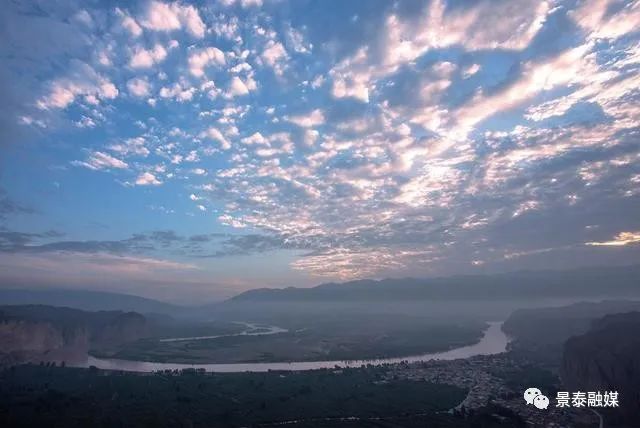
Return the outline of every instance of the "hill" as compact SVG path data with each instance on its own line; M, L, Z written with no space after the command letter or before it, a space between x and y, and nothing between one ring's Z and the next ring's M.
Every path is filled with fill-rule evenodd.
M180 306L132 295L98 291L59 289L18 289L0 288L0 302L5 305L46 305L73 308L88 311L131 311L145 314L154 313L176 315L184 312L185 308Z
M563 362L561 371L563 380L568 387L575 391L618 391L619 408L600 409L607 426L640 426L640 394L637 387L640 382L640 337L637 333L640 329L640 312L631 312L606 316L594 322L590 330L582 335L569 339L564 346Z
M278 302L301 301L315 302L328 301L385 301L504 299L569 297L625 297L640 296L640 266L626 266L624 267L606 267L577 269L564 271L525 271L493 275L457 276L428 279L405 278L401 279L367 280L360 280L343 283L329 283L310 288L259 289L247 291L230 299L231 302Z
M570 338L586 333L591 327L594 321L606 315L634 311L640 311L640 301L617 301L609 300L601 302L584 302L558 307L520 309L513 312L503 325L503 329L512 339L509 346L511 351L529 359L537 361L551 367L557 368L561 361L564 343Z
M70 308L39 305L25 305L21 306L0 306L0 365L8 365L28 361L61 361L82 358L90 348L100 348L117 346L128 341L136 340L147 335L149 328L145 317L135 312L109 311L89 312Z

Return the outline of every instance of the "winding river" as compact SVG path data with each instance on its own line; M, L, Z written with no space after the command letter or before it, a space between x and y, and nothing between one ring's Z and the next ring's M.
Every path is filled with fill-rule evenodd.
M89 356L86 361L73 364L78 367L85 367L94 366L101 369L141 372L152 372L160 370L170 370L190 368L203 369L209 372L265 372L270 370L301 371L337 367L360 367L366 365L380 365L390 363L427 361L432 360L450 360L467 358L479 355L490 355L505 352L509 340L501 328L503 322L490 322L480 341L476 344L452 349L447 351L395 358L389 358L365 360L331 361L313 361L258 363L228 363L194 364L168 363L149 362L115 359L102 359Z
M236 322L237 324L241 324L245 326L246 330L240 333L219 335L199 336L188 337L170 338L160 339L159 342L171 342L192 341L210 339L214 339L233 336L258 336L269 335L288 332L289 330L274 326L259 326L255 324L240 322Z

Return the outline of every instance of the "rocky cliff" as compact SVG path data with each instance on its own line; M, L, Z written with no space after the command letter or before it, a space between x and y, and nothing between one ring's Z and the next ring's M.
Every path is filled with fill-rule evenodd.
M105 348L145 337L147 329L146 319L141 314L116 311L100 312L88 312L67 308L59 308L41 305L26 305L22 306L0 306L0 365L4 365L30 361L68 361L85 357L90 348Z
M621 314L608 315L594 322L591 328L586 334L569 339L565 344L561 372L561 376L570 391L602 391L609 390L618 391L620 400L620 409L603 410L607 426L640 426L640 334L640 311Z

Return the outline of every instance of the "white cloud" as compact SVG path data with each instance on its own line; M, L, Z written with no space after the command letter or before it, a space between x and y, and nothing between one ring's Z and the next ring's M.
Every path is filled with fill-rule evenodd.
M133 68L149 68L158 63L162 62L167 56L167 52L165 48L160 44L156 44L151 50L147 50L139 46L135 48L133 55L131 56L129 65Z
M317 75L311 82L311 87L315 89L316 89L322 86L325 80L325 79L323 75Z
M274 71L275 75L282 75L284 70L287 67L285 62L288 57L288 55L283 45L279 42L273 40L269 40L266 45L264 50L261 56L265 63L269 65Z
M252 69L251 65L246 62L242 62L229 69L229 72L239 74L237 73L246 72L250 72Z
M217 128L211 127L206 132L206 134L209 138L214 140L220 143L220 145L223 150L227 150L231 148L231 144Z
M302 33L294 28L290 24L284 33L286 37L288 46L292 47L295 52L300 53L310 53L312 48L312 44L307 44Z
M522 76L516 81L502 91L486 96L480 95L458 110L455 114L461 135L467 132L477 124L491 115L519 105L541 91L548 90L563 84L569 84L577 80L583 72L584 62L582 61L589 48L587 44L564 52L546 62L525 64Z
M145 146L146 140L142 137L137 137L135 138L129 138L123 142L110 145L108 148L113 151L125 156L130 155L137 155L145 157L149 155L149 150Z
M164 3L156 1L152 1L149 5L146 14L141 21L142 25L146 28L156 31L172 31L180 29L184 26L191 35L198 38L203 38L206 31L206 27L200 16L198 11L194 6L181 4L176 2L172 3Z
M111 99L116 98L119 93L118 89L116 87L113 83L107 81L103 81L100 85L98 92L99 95L104 98Z
M249 75L244 82L239 76L232 76L227 93L225 95L226 98L232 98L237 96L241 96L249 94L249 92L257 89L257 85L254 79Z
M305 115L299 115L288 117L287 116L287 120L301 127L309 128L324 124L325 120L324 114L321 109L316 109Z
M81 9L83 10L78 11L73 17L73 21L74 20L90 28L94 26L94 22L93 19L87 10Z
M380 40L364 46L353 55L338 63L330 72L334 80L332 93L336 98L351 97L367 102L377 80L386 77L395 72L403 65L412 63L430 50L444 48L455 45L460 45L468 51L499 48L517 50L524 49L531 41L543 24L550 9L548 2L540 2L533 0L514 0L501 5L499 14L495 10L495 3L491 1L477 1L470 6L448 10L444 0L433 0L423 14L404 20L393 14L387 17L384 26L380 30Z
M367 48L361 48L354 56L346 59L335 66L329 73L333 78L332 95L337 98L352 97L365 102L369 102L369 87L372 74L367 68L362 66L368 61Z
M221 0L221 3L225 6L231 6L235 4L240 4L243 8L256 7L261 7L263 4L263 0Z
M319 136L319 132L315 130L311 129L307 129L304 134L304 138L303 140L304 144L308 146L312 146L317 140Z
M122 27L126 30L135 38L139 37L143 32L143 31L138 22L127 13L119 8L115 8L115 14L121 18L121 23Z
M149 172L144 172L137 177L135 184L138 185L144 186L145 185L159 185L163 183L160 180L156 178L156 176Z
M225 65L225 55L221 50L215 47L208 47L208 48L196 50L190 54L188 61L191 74L197 77L202 77L204 74L204 68L211 64L220 65Z
M122 169L127 169L128 165L124 162L103 152L95 151L89 155L86 161L73 161L72 164L76 166L80 166L95 170Z
M463 70L462 75L465 79L470 77L477 73L480 69L481 68L479 64L474 63L468 67Z
M98 125L97 124L92 118L83 115L81 119L79 121L75 122L75 125L80 128L93 128Z
M628 2L620 2L613 0L587 0L580 3L580 7L570 13L577 24L590 32L588 37L591 39L616 39L624 35L637 30L640 26L640 9L637 2L632 1ZM609 11L615 4L616 13L610 14Z
M190 101L193 97L196 92L196 88L188 85L188 82L181 80L168 87L162 87L159 93L160 97L165 98L173 98L180 102Z
M256 132L250 136L243 139L242 138L242 143L248 145L266 145L270 144L268 142L263 136L260 132Z
M633 232L621 232L615 236L613 240L608 241L594 242L588 242L584 245L593 246L623 246L633 244L640 244L640 231Z
M352 97L367 103L369 102L368 76L360 74L358 74L346 79L341 77L334 77L332 91L332 95L337 98Z
M239 77L235 76L234 76L231 81L231 82L229 86L229 93L234 96L236 96L245 95L249 93L249 90Z
M50 83L50 89L47 95L38 100L37 105L40 109L65 108L71 104L80 96L84 96L87 102L93 104L97 104L100 99L112 99L118 96L119 92L116 86L107 79L99 74L89 65L80 61L74 60L69 67L71 71L68 77L59 78Z
M130 94L137 97L145 97L149 95L150 91L150 85L146 77L141 78L134 78L130 79L127 83L127 87Z

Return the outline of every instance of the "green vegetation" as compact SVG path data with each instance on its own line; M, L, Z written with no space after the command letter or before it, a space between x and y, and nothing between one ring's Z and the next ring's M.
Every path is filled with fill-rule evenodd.
M504 379L506 385L514 391L523 391L533 386L539 388L548 394L554 396L556 392L560 389L560 380L557 375L548 370L532 364L530 364L516 368L505 368L492 370L492 374L500 378Z
M480 322L455 324L448 324L418 317L386 316L342 316L336 315L330 318L310 318L292 325L283 320L289 332L270 335L252 336L232 336L188 341L162 342L152 339L146 339L124 344L115 352L105 353L92 352L95 356L144 361L186 363L216 363L343 360L400 357L440 351L475 343L479 340L486 325Z
M243 426L289 420L322 421L330 426L340 418L386 418L420 416L423 424L426 419L441 420L444 426L463 426L454 423L453 416L435 414L455 406L465 398L466 391L453 386L433 384L421 381L383 381L384 367L341 370L325 370L297 373L282 372L231 374L204 374L190 370L175 374L159 374L137 375L86 369L24 365L0 371L0 427L29 426L64 427L81 426Z

